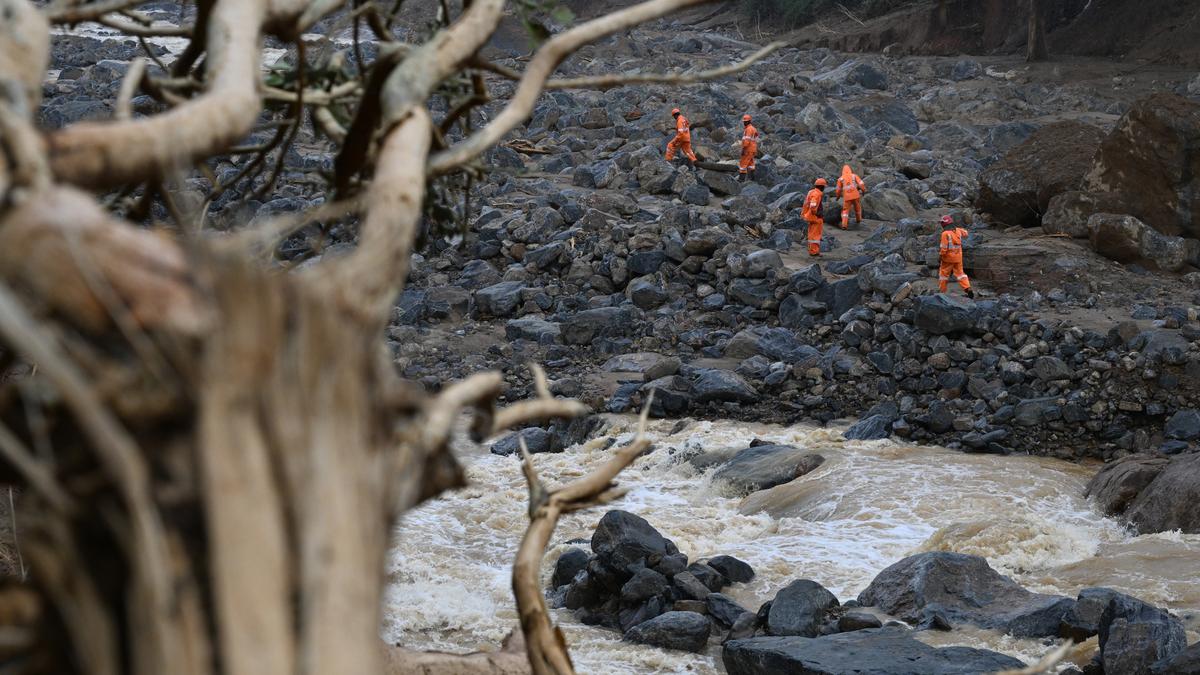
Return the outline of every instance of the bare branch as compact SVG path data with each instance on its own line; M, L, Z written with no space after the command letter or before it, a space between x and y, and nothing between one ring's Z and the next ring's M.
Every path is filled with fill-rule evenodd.
M96 188L103 188L148 180L216 153L235 143L251 129L258 116L261 102L257 90L259 68L261 28L266 14L266 0L218 0L208 24L207 92L161 115L135 121L113 122L81 122L53 134L48 138L53 171L60 181Z
M128 122L132 117L132 108L131 101L140 85L147 66L147 58L136 58L130 65L125 75L118 93L114 114L115 119Z
M43 497L56 510L66 512L74 509L74 503L55 478L52 472L42 465L33 454L8 427L0 422L0 455L12 465L25 479L31 488Z
M683 8L702 4L712 0L648 0L641 3L586 22L553 37L540 48L531 60L510 102L483 130L446 150L435 154L430 161L430 170L434 173L444 173L458 167L476 157L501 140L505 134L529 117L546 81L563 60L583 46L617 32Z
M742 72L780 48L786 46L786 42L774 42L755 52L741 61L714 69L693 72L673 73L641 73L613 74L589 77L554 79L547 81L545 89L604 89L635 84L663 84L680 85L721 78Z
M6 81L16 82L23 93L24 109L17 110L18 115L30 117L41 99L42 85L49 59L49 25L45 19L28 0L0 0L0 16L4 17L0 24L0 98L9 98L11 104L13 97L4 91Z
M579 479L561 488L548 492L537 476L530 457L523 447L523 470L530 489L530 523L521 542L513 568L512 583L530 662L534 675L567 675L575 673L562 632L551 620L541 588L539 574L544 551L562 514L613 500L621 493L613 489L612 480L647 449L650 444L644 433L654 392L650 392L640 417L636 436L628 445L622 448L606 463Z
M1068 654L1075 643L1068 638L1060 645L1048 653L1039 661L1024 668L1001 671L994 675L1040 675L1056 672L1056 667Z
M80 5L76 4L53 6L49 7L47 13L49 21L56 24L74 24L94 20L104 15L128 9L143 3L146 0L96 0L98 1Z

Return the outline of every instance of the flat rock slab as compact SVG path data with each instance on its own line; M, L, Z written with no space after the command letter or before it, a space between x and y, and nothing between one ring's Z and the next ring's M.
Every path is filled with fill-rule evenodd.
M797 637L761 637L729 641L724 647L722 660L729 675L776 675L782 673L802 675L949 675L988 673L1025 667L1020 660L988 650L959 647L935 648L913 639L910 630L894 627L882 627L816 638Z

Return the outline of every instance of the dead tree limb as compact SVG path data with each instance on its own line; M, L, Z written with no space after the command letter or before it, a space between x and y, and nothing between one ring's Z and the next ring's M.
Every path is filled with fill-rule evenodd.
M541 46L530 61L512 98L503 110L486 126L475 134L432 157L428 165L432 173L445 173L470 161L500 141L504 135L528 118L546 82L560 63L583 46L619 31L660 17L677 10L707 2L712 0L648 0L641 3L583 23L553 37Z
M249 132L259 114L260 102L257 86L259 69L261 30L266 16L267 0L218 0L209 21L207 40L208 54L206 93L165 113L136 121L114 122L80 122L50 135L48 139L50 161L56 178L63 182L99 189L125 184L143 182L217 153L231 146Z
M561 514L609 502L621 495L613 482L617 475L632 463L651 446L644 434L653 396L652 391L641 414L635 438L626 446L618 450L612 458L592 472L569 484L549 491L538 477L531 458L521 440L522 466L530 491L530 523L519 547L513 569L512 582L530 662L534 675L567 675L575 673L562 631L553 624L546 606L540 579L541 561Z

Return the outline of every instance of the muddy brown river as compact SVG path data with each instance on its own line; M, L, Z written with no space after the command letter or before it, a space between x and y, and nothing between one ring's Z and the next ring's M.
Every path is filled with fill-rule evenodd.
M840 428L750 426L731 422L695 422L672 434L676 422L661 421L650 424L656 449L619 477L629 493L612 507L639 513L693 559L726 553L748 561L758 573L754 581L725 590L752 611L791 580L808 577L824 585L844 601L856 596L880 570L906 555L931 549L977 554L1033 591L1072 595L1087 586L1109 586L1172 609L1185 618L1191 643L1200 627L1200 535L1164 534L1133 536L1115 520L1100 516L1080 495L1095 468L1044 458L977 455L887 441L843 441ZM408 647L460 651L493 649L518 620L510 591L510 565L526 522L526 488L516 458L495 456L464 442L459 446L472 486L423 506L406 517L390 563L391 584L386 599L385 640ZM678 458L690 450L739 450L755 438L812 449L828 459L820 469L793 482L740 499L725 497L709 478ZM578 624L567 610L559 610L555 617L566 632L579 673L721 673L719 646L697 655L623 643L617 633ZM596 440L558 454L534 456L543 479L552 484L572 480L604 461L613 452ZM1034 662L1050 648L1038 640L1019 640L983 631L961 630L921 635L933 644L986 647ZM547 581L555 559L572 538L589 538L603 507L564 517L544 563L543 574ZM613 431L621 442L630 439L632 418L613 418ZM1073 658L1087 662L1095 639L1077 648Z

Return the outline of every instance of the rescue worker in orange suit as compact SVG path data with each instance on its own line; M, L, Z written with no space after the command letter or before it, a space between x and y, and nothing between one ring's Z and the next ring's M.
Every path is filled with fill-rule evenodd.
M816 257L820 255L824 219L823 206L824 190L828 182L823 178L818 178L814 184L814 188L807 193L802 209L801 215L808 222L808 252L810 256Z
M698 160L692 149L691 140L690 123L677 107L672 112L676 126L676 135L668 144L665 155L666 161L673 161L676 151L680 151L692 164Z
M944 294L947 290L949 281L952 275L964 290L967 296L971 298L975 297L968 277L963 270L963 239L968 235L968 231L963 228L955 227L953 216L947 215L942 217L941 224L943 229L941 234L939 256L940 261L939 278L939 291Z
M739 161L739 169L740 179L744 181L748 178L753 179L753 175L756 170L755 158L757 154L760 135L756 128L751 122L751 116L747 114L742 117L744 130L741 142L741 155Z
M841 177L837 180L836 191L836 196L842 199L841 229L848 229L851 210L855 213L856 225L861 224L862 218L862 209L861 198L866 190L865 184L860 177L855 174L848 165L844 165Z

